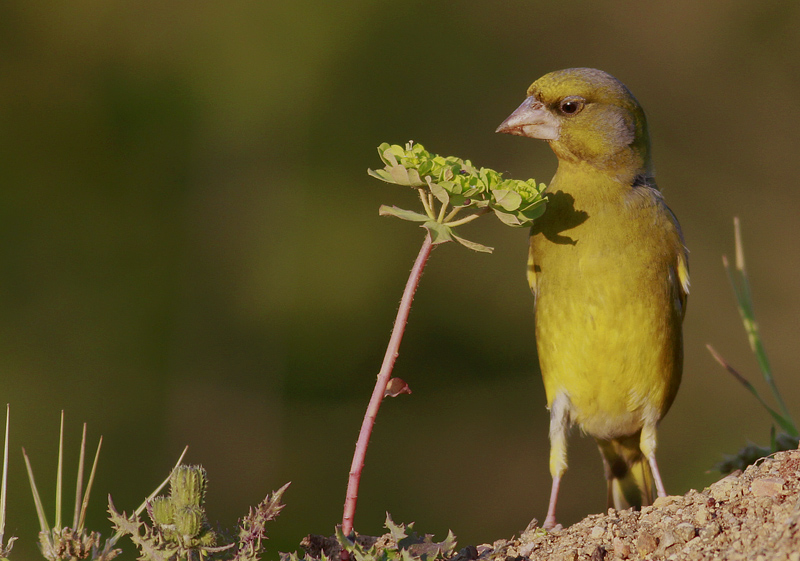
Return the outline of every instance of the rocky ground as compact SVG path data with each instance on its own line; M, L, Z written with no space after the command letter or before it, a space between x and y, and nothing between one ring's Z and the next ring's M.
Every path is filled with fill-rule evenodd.
M762 459L742 472L733 473L700 492L692 490L685 495L659 498L654 505L636 512L610 509L607 514L590 516L568 528L547 532L538 527L535 519L520 537L477 546L464 547L447 561L527 561L550 560L556 561L667 560L705 560L800 561L800 450L793 450ZM309 559L319 559L323 550L329 559L339 560L339 545L334 537L308 536L303 544ZM380 538L359 537L359 543L397 550L397 544L388 533ZM419 559L436 557L434 550L425 555L411 551L412 557L404 553L399 559ZM373 559L397 559L397 557L377 554ZM429 543L421 547L434 548L443 545Z
M630 559L705 560L751 560L756 561L779 560L800 561L800 450L776 453L741 472L729 475L700 492L692 490L685 495L659 498L653 506L644 508L639 512L610 510L607 514L590 516L568 528L546 533L532 524L520 537L462 550L458 556L488 561L555 560L561 561Z

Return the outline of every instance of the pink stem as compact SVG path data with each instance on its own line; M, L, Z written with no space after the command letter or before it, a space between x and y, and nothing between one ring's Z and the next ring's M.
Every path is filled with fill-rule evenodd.
M394 364L399 352L399 348L404 332L413 299L423 271L431 252L433 246L430 234L428 232L417 257L408 279L397 314L390 339L376 383L365 415L363 420L350 470L342 523L342 530L345 535L349 536L353 530L353 520L356 508L359 484L364 464L366 452L378 411L384 398L387 385L390 379ZM346 552L343 552L343 558L346 558Z

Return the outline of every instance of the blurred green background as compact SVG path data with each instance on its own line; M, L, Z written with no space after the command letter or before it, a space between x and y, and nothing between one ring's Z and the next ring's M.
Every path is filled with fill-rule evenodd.
M406 277L424 235L415 225L377 216L380 203L414 207L414 193L368 178L365 168L378 166L377 144L415 139L434 152L464 157L517 177L550 181L556 160L544 143L492 133L522 100L528 84L550 70L574 66L603 68L627 84L648 112L659 184L682 223L691 254L692 292L685 326L686 362L683 386L660 431L660 464L669 492L701 488L717 478L710 466L748 441L768 442L769 417L706 353L708 341L752 379L757 375L719 257L733 249L732 216L741 216L758 317L779 383L796 416L800 251L799 244L800 7L794 2L421 2L387 3L358 0L301 2L4 2L0 7L0 363L4 401L12 404L9 532L20 536L15 558L34 558L36 522L19 447L26 446L52 519L59 410L66 410L69 488L74 477L81 422L88 421L90 444L105 435L88 524L108 536L104 502L110 492L118 508L130 511L165 477L184 445L190 445L188 460L210 470L210 515L227 527L271 490L291 479L284 512L271 529L270 554L294 549L306 533L330 534L340 518L352 450ZM464 546L510 537L545 512L550 480L547 470L547 414L533 348L532 301L524 279L526 234L488 218L465 228L461 235L497 248L490 257L451 244L436 248L416 300L396 371L415 392L384 403L367 458L355 529L380 534L385 513L442 537L450 527ZM606 507L602 467L592 441L573 437L560 519L568 524ZM125 540L126 560L135 556Z

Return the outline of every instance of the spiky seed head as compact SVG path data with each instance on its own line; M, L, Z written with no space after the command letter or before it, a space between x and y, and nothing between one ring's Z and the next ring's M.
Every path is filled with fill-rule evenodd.
M147 511L154 524L160 526L168 525L173 523L173 513L174 511L172 501L167 497L161 496L153 499L148 505Z
M195 506L189 506L176 509L173 516L175 531L186 539L196 538L203 528L204 516L203 510L199 507Z
M173 474L171 480L171 488L170 493L173 504L176 509L181 507L194 506L199 507L203 504L207 482L206 471L200 466L183 466L177 468Z

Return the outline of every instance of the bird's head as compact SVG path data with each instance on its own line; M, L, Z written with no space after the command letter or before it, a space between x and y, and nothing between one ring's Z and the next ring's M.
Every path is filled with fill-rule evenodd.
M616 174L643 173L650 175L649 138L644 112L637 101L624 84L603 71L587 68L574 68L549 73L534 82L527 91L527 99L498 127L497 132L530 137L548 141L560 161L587 164L600 170Z

